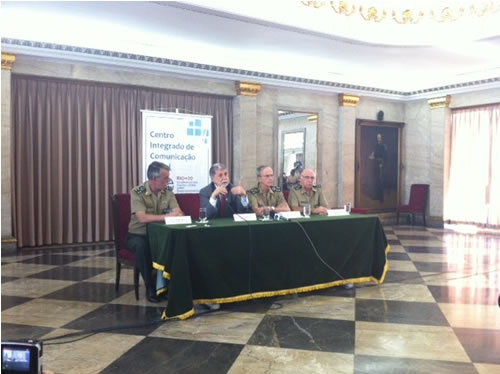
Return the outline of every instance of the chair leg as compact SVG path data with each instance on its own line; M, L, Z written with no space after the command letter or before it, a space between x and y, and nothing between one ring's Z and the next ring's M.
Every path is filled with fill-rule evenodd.
M138 267L134 267L134 287L136 300L139 300L139 272L137 268Z
M118 292L119 290L120 277L121 269L121 264L118 260L116 263L116 274L115 287L115 291Z

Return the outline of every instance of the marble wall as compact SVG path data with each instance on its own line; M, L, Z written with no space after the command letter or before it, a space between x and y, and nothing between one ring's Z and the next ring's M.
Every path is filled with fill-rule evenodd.
M178 90L183 91L233 96L234 130L233 180L249 188L256 184L255 169L260 164L269 164L274 168L277 182L279 133L277 110L288 110L318 113L317 161L317 177L331 206L340 206L345 202L354 200L355 168L355 119L374 119L381 109L385 114L384 121L405 122L402 134L402 153L401 198L402 202L408 201L409 187L412 183L431 183L430 216L437 221L442 220L445 163L447 150L450 145L446 143L451 111L447 109L431 109L426 100L403 102L362 97L356 107L339 107L337 94L263 85L257 96L237 96L235 82L133 68L126 68L107 65L98 65L19 55L13 67L13 73L107 82ZM2 239L11 236L10 145L10 72L2 69ZM451 107L500 102L500 88L462 94L452 95Z
M2 179L1 184L1 234L2 238L10 238L12 235L12 225L11 212L12 208L11 187L11 129L11 112L10 108L11 104L11 71L3 69L1 71L1 175Z
M264 85L257 98L257 121L256 130L259 141L257 145L257 165L266 164L271 164L274 170L278 171L278 146L279 142L278 127L278 110L292 110L296 111L318 113L317 146L318 157L316 174L318 183L322 184L327 200L332 204L336 203L338 176L337 161L338 157L337 153L338 121L337 115L338 105L337 94L331 94L317 93L307 90L292 89L272 87ZM255 172L253 178L255 182Z

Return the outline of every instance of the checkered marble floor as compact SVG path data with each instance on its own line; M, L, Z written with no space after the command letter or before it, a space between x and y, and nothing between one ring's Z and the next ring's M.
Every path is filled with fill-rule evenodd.
M2 339L38 338L44 341L44 367L58 373L206 373L385 373L500 373L500 309L497 302L500 289L500 235L466 235L438 229L426 229L416 226L387 226L385 230L392 249L388 256L390 269L383 285L359 285L352 289L340 287L304 294L223 305L219 311L199 315L184 321L159 322L163 306L145 302L143 286L139 302L134 298L132 270L122 270L120 292L114 290L115 263L113 249L105 246L22 251L18 254L2 249L2 314ZM93 330L90 335L50 340L58 335Z

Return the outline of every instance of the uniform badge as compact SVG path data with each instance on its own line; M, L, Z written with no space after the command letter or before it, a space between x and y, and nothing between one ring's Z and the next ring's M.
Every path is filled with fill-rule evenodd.
M145 186L143 185L139 185L141 186L137 186L134 190L134 192L138 194L138 195L142 195L143 194L147 192L145 191L147 191Z
M248 189L248 193L250 193L254 195L258 194L259 193L259 189L256 187L253 188L249 190Z

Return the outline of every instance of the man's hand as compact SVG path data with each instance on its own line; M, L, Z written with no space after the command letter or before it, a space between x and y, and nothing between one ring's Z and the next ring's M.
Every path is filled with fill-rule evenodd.
M314 209L313 209L312 213L322 215L326 215L328 214L327 209L328 208L320 206L318 207Z
M234 186L231 190L231 194L235 196L239 196L243 197L247 194L245 190L241 185L236 185L238 186Z
M217 186L215 190L213 192L211 196L212 199L215 200L216 200L218 195L220 194L225 195L228 193L226 186L222 185L218 186Z

